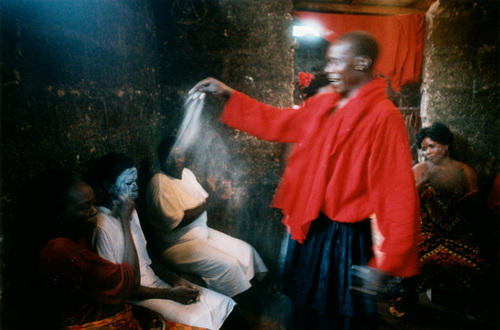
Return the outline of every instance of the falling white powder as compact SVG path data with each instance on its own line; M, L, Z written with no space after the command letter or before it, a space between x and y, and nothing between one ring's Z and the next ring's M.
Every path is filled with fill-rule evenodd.
M230 200L233 207L241 207L245 201L247 195L246 186L242 186L242 176L247 172L247 166L238 158L236 154L231 153L224 140L212 122L203 115L206 94L204 93L190 91L184 103L184 117L177 134L175 143L172 149L179 156L187 156L190 160L190 167L194 172L199 180L206 182L206 188L210 187L212 191L217 191L221 198Z
M204 106L205 93L196 92L189 94L184 104L184 109L185 113L183 121L179 129L174 147L181 154L185 154L188 149L193 145L200 133L201 121L201 113Z

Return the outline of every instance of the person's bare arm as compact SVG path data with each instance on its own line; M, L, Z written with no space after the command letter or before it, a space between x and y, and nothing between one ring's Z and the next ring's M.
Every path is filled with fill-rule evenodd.
M413 167L413 171L416 183L417 190L420 191L426 183L428 183L430 179L431 175L431 170L426 162L422 162L417 164Z
M178 227L182 227L187 225L191 223L199 217L206 209L206 201L203 202L203 203L193 208L185 210L184 212L184 216Z
M470 166L466 164L462 164L463 169L465 174L468 185L468 191L464 197L475 193L479 191L477 180L477 176L473 168Z
M165 299L172 300L178 302L182 304L190 304L195 302L199 300L200 291L198 288L194 287L179 286L170 288L155 288L149 287L141 286L133 293L131 298L136 300L155 299Z
M123 262L128 263L131 267L134 273L134 287L139 289L140 283L140 271L138 257L135 245L132 236L130 228L132 213L135 208L135 203L129 198L120 198L116 207L116 211L118 217L121 221L124 237L124 258Z

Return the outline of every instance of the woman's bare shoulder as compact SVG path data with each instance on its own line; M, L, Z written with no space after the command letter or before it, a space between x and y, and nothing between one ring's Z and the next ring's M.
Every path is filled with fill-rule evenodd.
M415 174L423 173L428 171L430 167L429 163L425 161L418 163L413 166L413 170Z

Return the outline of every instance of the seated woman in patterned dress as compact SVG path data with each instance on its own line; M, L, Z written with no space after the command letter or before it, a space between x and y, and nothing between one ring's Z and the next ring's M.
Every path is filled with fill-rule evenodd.
M427 290L435 301L439 294L442 301L447 303L467 300L473 296L474 286L479 276L484 270L485 261L481 255L473 233L474 224L471 220L470 213L475 203L475 196L478 191L477 178L474 171L469 165L451 158L450 153L453 146L453 136L448 127L441 123L436 123L431 126L420 129L416 136L417 146L421 149L424 160L415 165L413 169L420 198L421 220L421 230L419 240L419 255L422 266L421 276L416 280L417 292Z

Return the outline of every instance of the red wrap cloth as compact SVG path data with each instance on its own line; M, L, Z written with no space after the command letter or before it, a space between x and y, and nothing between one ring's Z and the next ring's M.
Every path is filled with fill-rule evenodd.
M283 221L294 239L302 242L306 237L311 221L317 218L320 211L336 221L350 223L360 221L375 213L378 227L384 239L380 247L382 258L372 261L371 265L397 276L412 276L418 272L417 236L418 228L418 200L404 121L400 113L386 97L386 82L381 79L376 79L361 88L342 108L332 111L336 106L339 96L333 93L319 94L306 100L298 109L279 109L259 102L236 90L225 106L221 122L265 140L281 142L296 142L295 146L288 160L288 165L272 203L273 207L280 208L284 215Z
M127 263L115 264L100 257L89 248L83 239L78 242L65 238L57 238L48 242L41 251L41 267L40 271L53 316L51 321L66 326L77 325L104 319L123 311L127 299L133 290L134 278L132 269Z
M295 11L294 16L301 21L315 21L323 27L323 37L333 43L340 35L353 30L364 30L372 34L379 42L380 49L379 56L375 64L374 71L389 78L393 89L398 92L404 84L418 82L420 78L423 54L425 31L425 14L414 14L387 16L365 15L352 15Z

